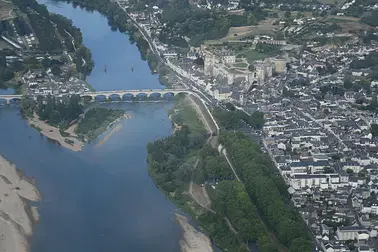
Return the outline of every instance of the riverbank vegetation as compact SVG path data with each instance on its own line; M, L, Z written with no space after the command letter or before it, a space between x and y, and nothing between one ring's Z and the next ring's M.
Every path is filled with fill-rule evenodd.
M261 129L264 124L264 115L262 112L256 111L249 115L246 112L236 109L232 104L227 106L228 110L224 110L218 107L213 110L213 114L219 123L221 127L227 130L232 130L240 128L242 125L242 121L243 121L250 126L255 129Z
M92 56L91 52L88 48L83 45L82 45L76 50L75 55L75 63L77 72L81 73L85 75L89 75L93 69L94 67L94 61L92 60Z
M75 6L79 6L89 11L97 11L104 15L108 18L108 23L112 31L116 31L118 30L123 33L127 32L129 34L131 43L136 43L137 46L141 54L142 59L147 61L149 65L152 72L158 72L159 68L159 61L158 56L154 54L150 48L148 42L144 38L137 28L133 25L131 21L123 9L120 8L116 1L90 0L62 0L66 2L71 3Z
M10 80L14 77L14 72L10 70L6 63L6 54L2 51L0 51L0 88L7 88L6 84L4 83Z
M234 252L249 251L249 244L256 244L261 252L273 252L277 251L266 232L262 223L259 219L257 209L249 197L243 185L235 180L234 175L225 158L207 142L209 134L205 132L203 125L198 127L199 120L195 110L185 98L180 98L177 105L169 112L176 129L173 135L147 145L148 154L149 172L155 183L174 203L197 219L201 226L218 246L227 251ZM195 201L191 191L191 183L204 185L210 196L207 206L201 206Z
M13 0L14 4L27 16L32 27L38 39L38 50L54 54L61 54L65 48L70 53L74 53L77 72L87 75L92 71L94 64L90 50L83 45L82 31L73 25L72 21L61 15L57 14L49 13L45 5L41 5L35 0ZM23 25L19 21L20 30L24 31L27 24ZM54 69L58 69L56 65Z
M35 113L39 118L41 120L52 126L56 127L62 130L67 129L69 125L78 119L83 112L83 107L80 103L80 97L77 95L72 95L69 97L59 99L52 96L43 97L38 95L36 102L32 97L24 96L21 102L21 109L26 117L33 117Z
M309 233L305 224L297 212L289 203L287 191L287 186L274 166L269 158L262 154L258 145L241 133L225 133L220 136L220 141L226 148L235 165L238 174L244 183L249 196L256 205L258 211L271 230L275 233L277 237L284 245L288 247L290 252L297 251L307 252L312 250L312 242Z
M90 140L94 139L106 130L107 130L109 126L118 119L124 115L124 110L116 109L111 109L96 107L89 110L84 114L83 118L79 121L76 129L76 133L81 137Z

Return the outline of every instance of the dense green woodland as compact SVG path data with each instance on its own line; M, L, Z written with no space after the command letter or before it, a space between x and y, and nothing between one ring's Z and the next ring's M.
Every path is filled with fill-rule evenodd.
M75 54L75 58L76 70L80 73L82 73L86 75L90 74L94 67L94 62L92 59L92 55L90 50L86 47L82 45L76 50Z
M62 99L58 99L52 96L47 96L46 98L41 96L37 96L37 101L35 101L30 97L24 97L21 101L21 107L24 112L27 116L32 116L34 112L38 115L41 120L45 121L49 124L63 129L68 128L69 124L78 119L79 115L83 113L83 107L80 103L80 97L77 95L70 95L72 96Z
M76 133L81 136L86 137L90 140L95 139L99 135L105 131L110 124L116 120L124 115L124 110L116 109L110 109L98 107L95 107L86 112L81 120L80 120L76 129Z
M264 115L262 112L256 111L250 116L244 112L233 107L228 111L226 111L220 108L215 108L213 112L213 113L215 117L218 121L221 127L228 130L239 129L242 125L241 119L242 120L244 121L254 129L261 129L264 124L265 120L264 119Z
M6 55L4 52L0 51L0 89L1 87L5 88L4 82L11 80L14 76L13 70L12 72L7 66L6 63Z
M303 252L312 251L312 244L310 235L305 224L297 212L295 208L291 206L288 199L287 190L285 183L269 158L261 153L259 145L241 133L225 133L220 136L220 141L226 148L235 165L238 174L245 185L249 196L255 204L259 212L271 230L273 230L280 241L288 247L290 252Z
M75 52L75 49L72 43L72 39L67 33L71 34L74 40L74 44L76 48L78 48L82 45L83 41L82 34L79 28L75 27L70 19L58 14L53 14L51 13L49 17L50 20L56 24L60 35L62 36L65 42L68 52Z
M233 173L224 157L219 155L218 151L210 146L211 145L205 144L199 153L199 162L197 168L194 172L194 181L199 184L202 184L208 181L229 180L234 179Z
M223 181L218 184L214 196L213 207L216 212L227 217L238 232L238 236L245 245L256 241L260 252L274 252L279 250L269 241L269 238L264 230L264 226L260 220L258 214L257 209L250 199L246 190L243 184L234 180L235 181Z
M168 137L148 144L147 148L149 155L149 172L155 183L166 192L173 192L184 186L184 184L189 182L192 176L193 164L187 164L185 159L193 152L197 151L202 147L206 140L206 133L201 134L199 133L195 134L190 132L189 128L185 125L183 125L180 130L177 130L174 135Z
M208 213L201 214L198 218L200 222L209 233L211 237L218 245L231 251L247 251L247 244L256 242L261 252L272 252L276 251L265 231L261 222L258 218L257 210L248 196L243 185L233 180L233 176L231 170L223 157L219 156L218 152L205 143L206 135L197 134L193 134L187 126L183 125L181 129L176 131L174 135L168 137L149 144L147 148L149 155L148 159L149 165L149 172L155 183L166 193L174 193L174 200L176 203L183 200L183 192L187 189L187 185L193 177L199 184L205 181L220 180L215 191L214 208L220 214ZM222 217L227 216L238 232L238 236L232 233ZM199 163L196 169L194 169L195 160L197 159L195 153L199 153Z
M187 116L195 112L187 103L179 101L174 109L175 113L171 117L175 124L180 126L173 135L151 143L147 146L148 152L149 173L158 187L162 190L178 205L196 217L215 243L223 249L232 252L248 251L248 244L256 243L260 252L272 252L277 251L266 232L262 223L259 219L257 209L253 204L242 184L235 181L233 173L224 157L219 154L217 150L205 142L209 136L194 123L187 120L193 120L192 116ZM209 185L208 191L213 203L212 207L218 214L200 211L194 213L188 202L193 201L187 196L188 185L191 180L198 184L203 184L219 182L214 191ZM238 234L233 233L224 218L228 218ZM188 109L193 111L189 114ZM182 118L183 114L187 117ZM187 106L185 109L182 105Z

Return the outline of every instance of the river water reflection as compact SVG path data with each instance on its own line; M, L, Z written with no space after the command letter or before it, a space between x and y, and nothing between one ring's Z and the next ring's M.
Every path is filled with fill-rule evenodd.
M104 106L123 109L131 115L131 119L125 119L121 122L122 128L116 132L101 146L95 147L102 137L86 146L82 152L74 153L48 141L35 130L29 127L19 114L18 107L0 107L0 153L29 176L35 177L38 186L44 198L39 204L42 222L35 226L34 233L30 243L32 252L122 252L126 251L135 252L152 251L156 252L179 251L180 228L173 219L173 213L176 209L154 185L147 172L146 153L147 142L172 134L171 123L168 119L167 112L173 105L169 101L160 103L117 103L100 105ZM156 76L152 75L146 62L141 61L139 52L136 46L130 44L126 35L111 31L107 24L107 19L96 13L90 13L63 3L56 4L46 3L50 11L64 15L73 20L74 24L82 30L85 44L91 49L96 66L88 81L96 90L157 88L161 87ZM102 70L105 63L108 67L107 74ZM132 63L135 67L134 73L130 70Z

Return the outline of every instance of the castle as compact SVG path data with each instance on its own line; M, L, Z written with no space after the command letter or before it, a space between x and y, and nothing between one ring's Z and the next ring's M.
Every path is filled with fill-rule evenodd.
M238 59L239 63L238 62L236 56L233 52L228 50L216 51L211 51L206 49L202 50L204 58L204 71L206 75L216 78L222 85L231 85L239 82L243 82L247 84L255 83L259 84L263 83L273 75L273 72L282 73L286 71L286 59L268 58L262 61L255 61L252 67L247 63L245 59ZM247 65L244 67L238 67L238 64L243 64Z

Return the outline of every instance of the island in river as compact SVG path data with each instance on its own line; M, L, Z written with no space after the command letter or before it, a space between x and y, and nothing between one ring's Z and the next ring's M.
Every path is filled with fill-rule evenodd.
M28 121L29 125L37 129L40 133L57 142L64 147L76 151L81 151L84 143L94 139L115 124L122 118L126 117L124 111L120 110L95 107L89 109L85 111L84 106L80 101L79 95L72 95L68 97L56 98L52 96L42 97L38 97L36 101L30 97L24 97L21 103L21 108Z
M38 191L31 182L30 182L17 171L15 166L11 164L0 155L0 237L0 251L15 252L26 252L28 249L27 237L32 234L32 226L34 222L38 221L38 212L36 207L30 207L27 201L40 201L40 195Z

